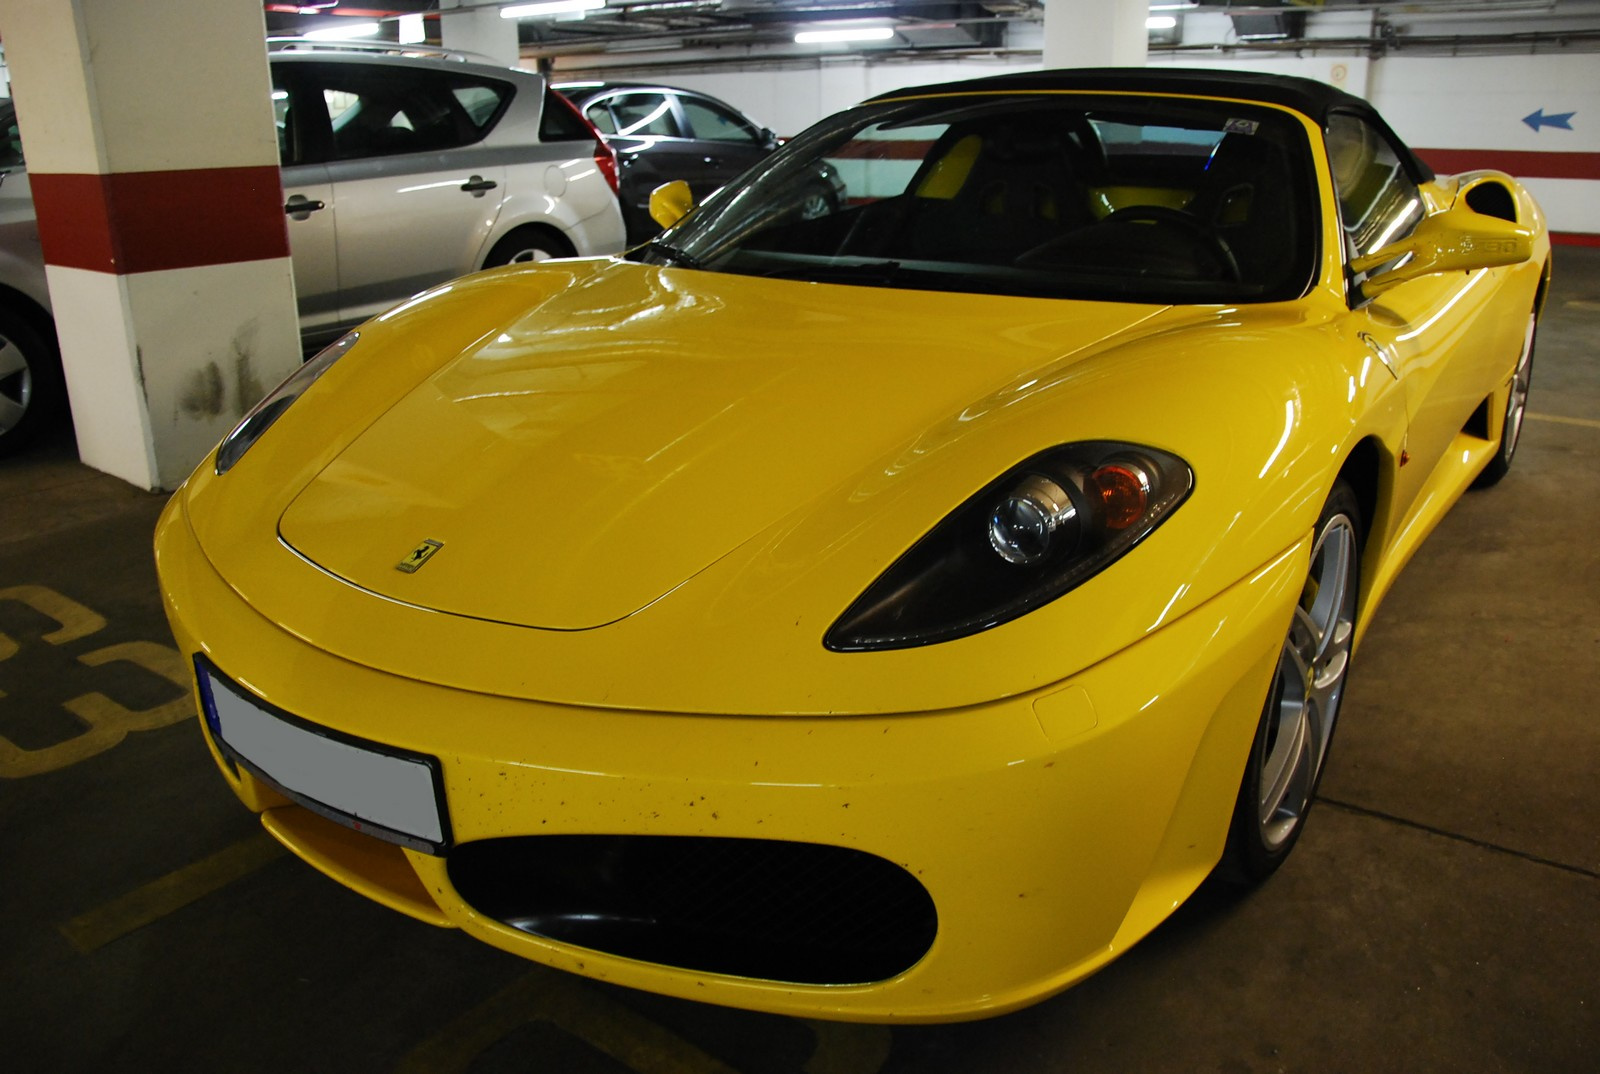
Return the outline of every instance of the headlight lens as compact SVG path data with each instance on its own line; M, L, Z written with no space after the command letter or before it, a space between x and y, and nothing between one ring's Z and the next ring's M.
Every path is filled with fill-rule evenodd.
M215 470L218 475L226 473L296 399L302 394L340 357L351 349L359 339L359 332L350 332L325 348L293 373L258 403L222 441L217 451Z
M1159 449L1113 441L1090 441L1059 446L1028 459L973 496L915 544L851 605L824 637L828 648L840 651L895 649L931 644L977 633L1018 617L1080 585L1132 549L1182 503L1193 487L1193 473L1183 460Z

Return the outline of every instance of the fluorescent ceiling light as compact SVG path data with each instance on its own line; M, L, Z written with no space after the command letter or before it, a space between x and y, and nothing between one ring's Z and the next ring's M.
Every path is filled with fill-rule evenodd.
M499 13L502 18L510 19L545 16L594 10L604 7L607 0L545 0L545 2L522 4L501 8Z
M1172 16L1149 16L1146 21L1146 26L1147 30L1166 30L1175 28L1177 24L1177 19Z
M795 43L828 43L889 40L895 36L895 30L890 27L864 27L826 30L802 31L795 34L794 39Z
M376 22L357 22L341 18L343 25L326 27L306 32L302 36L308 39L327 40L339 40L375 36L380 32L380 24Z
M426 31L424 21L424 16L420 13L401 15L399 19L398 41L402 44L420 43L426 41Z

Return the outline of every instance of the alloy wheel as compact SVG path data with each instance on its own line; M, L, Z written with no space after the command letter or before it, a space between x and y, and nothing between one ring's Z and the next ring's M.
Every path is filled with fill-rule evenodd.
M0 335L0 435L9 432L21 423L33 399L35 384L33 369L21 348L7 336Z
M1337 513L1323 526L1313 550L1311 568L1283 646L1266 710L1267 731L1262 745L1256 801L1262 845L1271 852L1285 845L1297 828L1314 791L1343 693L1354 635L1358 541L1351 518Z

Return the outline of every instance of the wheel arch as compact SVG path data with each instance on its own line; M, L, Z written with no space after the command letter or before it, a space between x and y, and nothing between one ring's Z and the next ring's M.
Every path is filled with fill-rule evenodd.
M557 222L546 220L522 220L495 235L486 243L477 265L478 270L497 266L495 255L502 245L520 236L544 235L550 238L567 251L566 256L576 256L578 249L573 239Z
M1356 497L1362 513L1361 541L1364 559L1369 536L1374 530L1382 480L1381 463L1382 453L1375 437L1369 436L1356 443L1344 460L1337 476L1350 486Z
M36 300L24 292L8 285L0 283L0 306L8 309L27 320L30 326L47 337L47 341L56 347L59 353L59 343L52 314Z

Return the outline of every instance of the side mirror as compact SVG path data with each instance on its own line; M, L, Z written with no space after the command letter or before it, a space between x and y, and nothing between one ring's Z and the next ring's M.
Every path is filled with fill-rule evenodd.
M1350 262L1350 269L1358 274L1406 257L1405 261L1393 268L1370 277L1362 283L1362 293L1369 299L1405 282L1431 274L1454 271L1468 271L1522 263L1532 258L1533 232L1515 223L1489 216L1458 206L1426 216L1406 238Z
M774 131L769 128L761 128L760 135L763 147L769 150L774 149L781 145L783 140Z
M649 213L652 219L664 229L670 227L684 217L694 206L693 195L687 183L681 180L675 180L657 187L652 191L649 201Z

